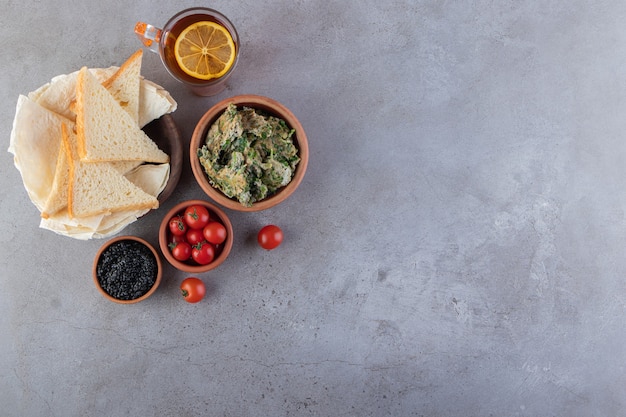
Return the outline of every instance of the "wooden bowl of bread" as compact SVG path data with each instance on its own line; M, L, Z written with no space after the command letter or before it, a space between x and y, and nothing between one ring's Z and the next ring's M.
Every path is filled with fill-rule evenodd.
M167 91L140 76L142 53L140 49L119 67L101 68L83 68L70 74L54 77L51 82L28 94L19 96L9 150L14 154L14 162L20 172L29 197L41 213L40 226L60 234L80 239L103 238L116 233L165 201L177 185L182 167L182 152L180 134L170 114L178 107Z

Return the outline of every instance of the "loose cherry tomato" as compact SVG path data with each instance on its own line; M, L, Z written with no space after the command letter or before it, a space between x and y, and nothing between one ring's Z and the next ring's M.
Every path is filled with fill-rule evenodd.
M201 229L208 223L210 218L208 209L201 205L192 205L187 207L184 213L184 219L186 223L190 228L195 229Z
M187 302L192 303L196 303L202 300L206 293L206 288L202 280L198 278L194 277L190 277L183 280L180 286L181 292L183 297Z
M209 242L214 244L218 244L223 243L226 239L227 235L227 231L224 225L219 222L215 221L211 221L204 227L203 232L204 238Z
M171 243L170 248L172 251L172 256L177 260L182 261L186 261L191 258L192 253L192 249L190 244L186 242L180 242L178 243Z
M202 229L189 229L186 234L186 238L187 242L193 246L196 245L205 240Z
M215 254L215 250L212 244L205 241L193 246L192 251L192 257L194 261L201 265L206 265L212 262L214 258Z
M185 234L188 228L182 216L178 215L175 216L171 218L169 222L169 228L171 233L175 236L180 236Z
M262 228L259 232L257 238L258 242L263 249L270 250L274 249L280 245L282 241L284 236L282 230L278 226L274 225L267 225Z

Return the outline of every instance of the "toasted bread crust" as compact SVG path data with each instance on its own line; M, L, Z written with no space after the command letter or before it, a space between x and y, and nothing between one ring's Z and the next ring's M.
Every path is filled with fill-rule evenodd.
M67 210L70 218L95 216L102 214L106 215L120 211L133 210L155 209L159 207L158 198L146 193L127 179L110 163L91 163L81 161L75 151L75 137L64 124L62 130L64 150L67 155L69 171L68 188L68 201Z
M75 174L75 160L76 156L72 154L73 148L70 142L70 133L66 125L64 123L62 126L62 151L65 152L68 166L68 178L67 195L68 203L67 207L68 215L72 218L74 217L73 206L74 183L73 179Z
M139 160L148 162L161 163L169 162L169 156L158 147L139 127L129 114L123 110L112 96L84 66L80 71L77 79L76 124L78 139L78 152L81 160L92 162L102 162Z
M76 87L76 99L74 103L73 110L76 115L75 129L78 139L76 144L77 146L77 151L80 158L84 158L86 154L85 144L84 140L85 134L85 113L83 107L85 100L84 96L85 92L85 74L88 70L87 67L82 67L77 78ZM81 111L77 111L79 106Z
M126 73L129 69L137 64L137 60L142 60L143 50L139 49L124 62L114 74L101 84L106 88L110 88L113 84L116 81Z
M113 96L120 105L135 121L138 125L139 121L140 83L140 75L143 51L140 49L127 59L114 74L101 84L113 95Z

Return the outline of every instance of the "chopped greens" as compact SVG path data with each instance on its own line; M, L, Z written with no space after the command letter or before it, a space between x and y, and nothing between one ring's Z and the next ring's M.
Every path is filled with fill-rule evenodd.
M230 104L225 111L210 127L205 143L198 151L199 160L205 171L211 184L229 197L237 199L242 205L249 207L255 202L262 200L290 182L300 159L292 138L295 131L287 126L285 121L277 117L264 115L252 108L244 107L239 111L234 104Z

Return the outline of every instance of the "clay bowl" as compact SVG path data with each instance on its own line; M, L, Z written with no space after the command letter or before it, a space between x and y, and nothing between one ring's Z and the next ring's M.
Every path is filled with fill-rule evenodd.
M164 216L159 228L159 245L164 257L172 266L181 271L193 274L203 273L211 270L222 264L228 256L232 248L233 242L233 227L228 217L224 211L214 204L200 200L187 200L176 205ZM210 218L219 221L225 226L227 233L227 238L219 247L216 251L216 255L212 262L206 265L199 265L192 261L180 261L174 258L168 245L171 241L172 236L169 230L169 222L172 217L183 213L186 208L196 204L202 205L207 208L210 214Z
M305 174L308 163L309 153L307 137L301 124L291 111L279 102L266 97L254 95L241 95L222 100L209 109L196 125L190 143L190 161L194 177L201 188L211 199L222 206L233 210L250 212L263 210L273 207L287 199L299 186ZM298 148L300 160L290 183L280 189L272 195L260 201L253 203L251 207L246 207L235 199L230 198L211 185L197 155L197 150L202 147L209 129L214 122L224 111L230 103L234 103L239 108L248 107L263 111L268 114L282 119L296 132L293 136L294 145Z
M162 274L162 263L159 255L153 246L143 239L135 236L118 236L106 242L98 251L93 264L92 276L97 289L103 296L111 301L122 304L131 304L145 300L155 292L161 282ZM122 276L114 271L124 271ZM138 286L139 289L132 290L133 285ZM127 294L130 298L126 299L123 294Z

